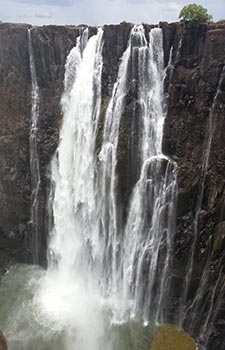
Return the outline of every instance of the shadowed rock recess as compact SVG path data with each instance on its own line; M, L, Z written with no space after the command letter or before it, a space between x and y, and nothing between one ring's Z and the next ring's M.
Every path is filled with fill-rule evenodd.
M163 23L159 24L163 31L165 68L167 73L165 80L165 91L167 98L167 114L165 119L163 141L163 153L175 160L178 166L178 179L177 224L174 246L173 267L170 273L171 292L168 296L168 312L171 323L179 323L182 297L187 300L182 325L186 331L204 343L205 337L209 338L207 350L222 350L222 345L225 340L224 332L225 320L225 132L225 24L203 24L193 28L187 28L181 23ZM0 209L0 271L4 271L11 264L18 262L32 262L31 183L29 142L31 122L31 98L32 84L28 43L28 29L31 29L33 55L39 94L39 111L36 134L37 150L40 168L40 185L38 193L38 241L37 262L42 265L46 265L46 249L49 221L47 204L49 195L49 163L57 147L62 116L60 102L62 92L66 57L76 43L76 39L81 32L83 26L53 26L33 27L23 24L4 24L0 25ZM126 222L129 201L132 190L140 175L140 163L138 155L138 141L140 134L138 119L139 109L137 98L136 81L130 79L125 109L120 122L120 133L117 152L117 199L120 210L119 217L123 226ZM121 57L126 48L132 24L125 24L104 26L103 66L102 77L102 100L96 142L96 153L100 149L103 135L104 117L116 78ZM186 274L190 258L194 258L190 276ZM96 28L89 27L89 37L96 33ZM145 25L146 37L153 26ZM211 322L210 335L205 332ZM184 286L186 276L188 280L186 292ZM201 315L201 319L192 316L197 314ZM127 74L132 74L130 66Z

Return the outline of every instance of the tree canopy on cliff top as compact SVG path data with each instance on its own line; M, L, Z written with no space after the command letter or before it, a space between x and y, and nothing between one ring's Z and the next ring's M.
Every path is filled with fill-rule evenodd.
M191 25L194 25L200 23L204 23L210 21L212 18L212 16L208 14L208 10L200 5L194 4L195 3L184 6L180 12L179 17L180 18Z

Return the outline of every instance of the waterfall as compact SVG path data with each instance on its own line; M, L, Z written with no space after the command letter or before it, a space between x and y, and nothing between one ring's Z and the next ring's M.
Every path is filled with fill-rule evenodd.
M131 314L140 318L146 322L151 319L159 322L163 322L162 309L166 293L166 287L171 256L174 231L176 188L176 164L168 158L161 154L162 134L165 114L164 109L164 94L163 90L164 76L164 63L162 37L162 30L156 27L150 31L149 46L144 38L144 32L142 28L139 33L143 38L144 45L139 48L138 61L139 77L140 81L139 98L142 109L141 117L142 131L141 153L142 161L142 168L140 178L133 191L128 218L125 230L123 259L122 263L123 277L123 290L124 298L130 302Z
M127 75L128 65L131 54L131 37L128 42L128 46L122 57L118 73L117 81L114 85L111 98L106 112L105 119L103 139L101 151L99 155L99 159L98 194L97 198L98 208L98 219L99 229L97 258L98 260L98 277L102 290L103 295L106 297L110 294L116 294L117 288L117 227L116 192L115 186L116 182L117 145L118 144L120 120L125 104L125 99L127 92Z
M107 324L130 322L132 318L139 322L147 321L159 322L164 321L164 311L173 241L176 191L176 164L162 153L161 149L163 126L165 115L165 102L163 89L164 79L164 64L162 30L158 28L152 28L147 41L143 25L136 25L131 30L127 48L122 56L117 77L104 119L104 130L100 154L96 154L95 143L100 115L103 30L98 28L98 34L88 38L88 29L81 33L76 45L68 55L65 68L64 91L62 98L63 121L58 149L52 160L53 225L50 235L48 255L49 266L36 297L36 302L42 310L50 327L62 329L67 325L71 332L75 334L72 338L75 343L81 342L81 349L98 348ZM125 108L127 95L135 79L137 86L137 102L141 108L137 116L141 127L139 143L141 162L141 170L131 198L126 227L122 227L118 219L117 182L117 162L121 120ZM88 313L88 318L83 314Z
M49 247L49 263L53 268L56 261L58 270L65 278L69 278L84 269L88 255L88 245L92 238L96 229L95 196L95 189L94 185L95 173L95 136L97 121L101 99L101 80L102 58L101 54L103 31L99 29L98 34L90 38L84 49L82 51L81 39L79 36L76 47L71 51L67 59L66 65L65 82L65 91L62 100L62 105L64 116L62 128L60 135L60 143L52 165L53 180L55 185L55 193L53 205L54 222L54 226Z
M102 146L99 156L100 163L99 168L99 188L97 197L99 226L98 251L96 258L98 262L97 276L103 292L104 297L109 297L116 321L123 321L133 313L135 317L139 315L141 319L149 320L150 300L153 296L151 289L157 277L160 281L158 287L160 291L158 304L162 304L165 283L172 245L174 213L176 178L175 164L167 158L161 155L162 132L164 119L164 95L163 91L164 63L162 39L162 32L160 28L151 29L149 37L149 45L146 39L144 29L142 25L132 27L127 48L122 57L117 79L113 89L112 96L106 113ZM141 161L143 165L139 180L135 188L130 207L127 225L123 234L118 219L117 194L117 150L121 117L124 110L125 98L128 92L129 85L135 78L138 82L138 102L141 107L139 122L141 126L141 137L139 142ZM164 256L166 263L161 277L156 274L156 266L159 261L160 247L166 239L166 252ZM142 269L145 264L143 260L148 255L149 262L149 285L143 282ZM149 294L145 301L140 306L140 301L143 297L142 293ZM150 258L153 254L152 265L150 263ZM132 287L134 294L128 292ZM146 252L143 258L143 248ZM134 62L137 66L133 66Z
M138 67L140 78L139 98L142 109L141 117L142 121L142 128L143 130L141 150L142 160L142 165L146 159L156 155L161 154L161 150L163 126L165 114L164 113L164 95L163 91L164 71L164 60L163 45L162 30L158 28L155 28L150 31L149 38L149 46L146 41L145 41L143 46L139 48L138 61ZM144 36L144 31L142 30L139 35Z
M31 217L34 260L35 266L17 266L4 276L3 282L0 317L9 336L10 348L27 350L38 347L43 350L50 349L90 350L145 349L149 347L151 338L158 325L169 322L177 311L180 323L193 337L197 328L196 340L208 347L215 333L213 328L219 320L225 293L224 268L224 256L217 258L215 267L211 253L214 248L213 235L209 238L205 265L198 285L193 288L196 297L189 298L189 291L192 284L201 215L212 143L215 136L217 120L219 115L225 69L221 75L209 114L205 139L199 194L194 214L193 234L181 299L176 311L177 293L175 284L171 285L175 279L181 280L179 266L173 267L176 212L177 178L177 163L162 153L163 126L166 113L166 100L164 90L164 79L167 71L170 80L181 54L182 37L179 42L176 56L171 47L168 66L164 68L163 36L161 28L146 29L141 25L134 25L130 32L127 46L119 62L118 72L105 114L102 101L102 83L104 32L100 27L92 37L88 29L81 29L74 48L68 54L65 65L64 90L61 100L61 106L63 118L58 147L51 162L51 199L48 204L52 215L52 226L49 231L48 254L48 267L46 271L38 266L39 239L40 179L40 170L38 154L38 127L40 97L36 74L32 44L32 31L28 29L28 45L32 86L31 103L30 159L32 196L31 201ZM122 175L125 182L129 177L129 166L137 167L128 196L125 216L119 212L124 205L120 185L120 161L129 158L128 172ZM99 124L103 131L101 145L96 146ZM125 157L121 157L121 144L126 148ZM222 350L225 342L218 347Z
M124 269L124 289L126 299L131 301L133 315L137 315L146 322L153 320L159 323L164 321L163 309L168 291L168 275L173 245L175 211L176 189L176 164L166 157L162 155L158 155L147 159L143 165L141 176L134 190L125 233L124 254L123 271Z
M95 290L95 281L89 268L94 257L92 253L96 228L95 188L94 184L95 176L95 136L101 100L101 81L102 59L103 31L100 27L97 34L92 36L87 42L88 30L85 30L77 40L77 44L71 51L67 58L65 69L64 92L62 99L63 122L60 134L60 142L52 163L53 201L53 227L50 236L48 259L49 267L42 281L40 290L36 296L36 303L41 310L48 325L60 330L66 328L68 347L77 345L81 349L97 349L97 339L101 333L102 327L101 318L99 314L99 302Z
M30 164L31 186L31 214L32 236L32 245L33 259L33 263L37 264L40 263L39 258L39 250L40 248L39 243L40 239L39 224L39 206L38 199L40 184L40 172L38 152L37 143L38 121L39 113L39 90L37 82L36 71L34 62L31 31L32 30L28 29L28 46L30 66L31 80L32 85L31 100L31 123L29 143L30 155Z

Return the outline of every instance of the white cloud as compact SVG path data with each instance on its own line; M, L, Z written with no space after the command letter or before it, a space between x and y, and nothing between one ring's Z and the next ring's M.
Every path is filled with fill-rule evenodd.
M56 6L63 6L63 7L67 6L71 6L75 1L80 1L78 0L8 0L11 2L21 3L25 3L31 5L36 5L43 6L41 5Z
M113 23L119 23L124 20L136 23L146 22L147 23L157 23L164 20L171 21L177 20L177 16L181 7L183 7L177 2L173 2L152 0L145 0L133 2L128 2L125 0L92 0L89 1L92 5L91 9L92 13L89 13L89 17L91 20L91 15L96 24Z

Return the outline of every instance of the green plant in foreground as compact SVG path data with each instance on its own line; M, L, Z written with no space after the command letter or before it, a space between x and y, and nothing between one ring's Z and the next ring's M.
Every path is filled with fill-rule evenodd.
M180 12L179 17L180 18L186 22L191 25L195 25L199 23L204 23L210 21L212 18L212 16L208 14L208 10L200 5L194 4L190 4L185 6L184 6Z

